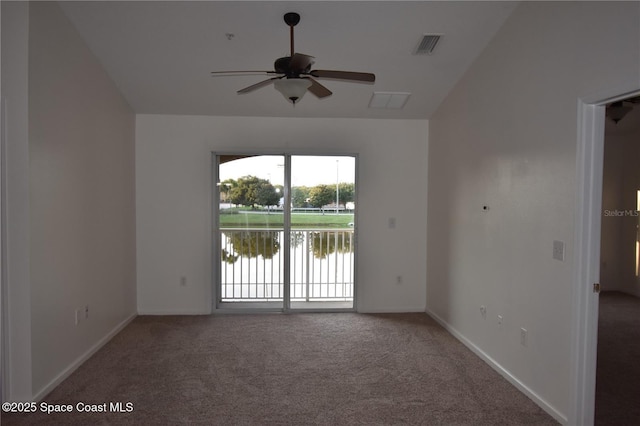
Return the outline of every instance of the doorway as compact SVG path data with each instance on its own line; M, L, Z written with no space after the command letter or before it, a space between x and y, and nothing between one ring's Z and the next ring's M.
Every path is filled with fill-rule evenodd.
M640 246L639 234L640 202L640 96L607 103L605 118L600 254L600 276L601 292L599 297L595 413L594 425L637 423L640 418L640 406L636 403L640 392L640 367L636 361L640 356L640 284L638 277Z
M571 354L573 361L569 419L570 424L594 424L597 358L600 263L602 208L602 198L605 114L606 105L613 102L640 95L640 86L633 85L627 87L606 91L579 99L578 104L577 185L577 191L574 264L572 286L573 299L572 304L572 341Z
M355 305L356 223L356 156L331 156L279 154L275 155L253 154L214 154L214 207L213 234L214 306L216 310L275 311L330 311L353 310Z

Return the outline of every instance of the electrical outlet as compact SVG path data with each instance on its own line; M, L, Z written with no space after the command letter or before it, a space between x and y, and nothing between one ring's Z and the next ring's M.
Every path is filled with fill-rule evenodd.
M528 342L527 341L527 335L528 333L526 329L525 328L521 328L520 331L520 341L521 345L526 347Z
M187 277L185 276L181 276L180 279L180 286L182 287L186 287L187 285Z
M396 283L397 285L401 285L403 282L403 280L402 275L397 275L396 278Z
M389 217L388 220L388 228L391 229L395 229L396 227L396 218L394 217Z
M486 320L486 312L487 314L486 306L482 305L480 307L480 311L482 318Z
M564 242L556 240L554 240L553 243L553 259L561 261L564 261L565 251L565 246Z

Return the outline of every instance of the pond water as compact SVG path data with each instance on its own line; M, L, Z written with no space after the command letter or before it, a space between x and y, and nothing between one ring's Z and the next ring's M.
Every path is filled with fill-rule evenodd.
M349 229L330 230L324 229L293 229L290 235L290 297L292 301L345 300L353 300L354 268L354 245L353 230ZM223 229L221 233L221 301L265 301L282 300L284 293L284 256L282 256L284 232L271 230Z

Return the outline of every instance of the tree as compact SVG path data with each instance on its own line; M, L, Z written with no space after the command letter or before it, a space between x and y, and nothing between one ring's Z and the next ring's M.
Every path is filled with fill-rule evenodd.
M235 186L232 186L228 195L232 203L247 206L254 208L258 205L266 206L271 205L277 205L280 198L274 187L268 180L259 178L254 176L245 176L238 179Z
M237 180L234 186L231 187L228 192L228 196L231 202L238 205L242 205L249 206L254 204L248 200L252 199L251 191L251 186L253 179L258 179L247 176L246 177L242 177Z
M296 208L307 207L307 200L310 196L309 197L310 188L303 186L298 187L293 187L291 191L291 196L292 206Z
M335 202L335 187L333 188L327 185L322 184L311 188L309 195L311 206L319 208L330 203Z
M219 186L221 195L221 200L227 202L225 201L229 200L230 192L233 187L237 186L237 182L233 179L227 179L223 181L222 181Z
M343 205L349 202L353 202L355 195L355 183L341 183L338 185L339 191L339 203L343 204Z
M256 189L256 204L264 206L276 206L279 204L280 196L273 185L267 181L264 181L259 183Z

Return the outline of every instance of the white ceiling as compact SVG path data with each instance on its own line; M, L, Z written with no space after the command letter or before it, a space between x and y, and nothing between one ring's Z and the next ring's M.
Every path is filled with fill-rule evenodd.
M388 1L283 1L279 2L217 1L146 1L138 2L94 1L84 2L61 2L62 8L137 113L154 114L241 116L406 118L429 119L446 95L485 46L515 7L513 2L454 1L412 2ZM241 70L272 70L275 58L289 55L289 30L282 16L289 11L300 13L301 21L295 28L295 51L316 57L314 68L369 72L376 74L375 84L355 83L324 79L320 81L333 92L332 96L319 100L309 93L294 106L272 87L268 86L248 94L238 95L235 91L267 78L261 75L212 77L210 71ZM373 91L412 92L403 110L367 108ZM433 55L411 55L423 35L427 33L443 34ZM230 41L226 33L235 34Z

